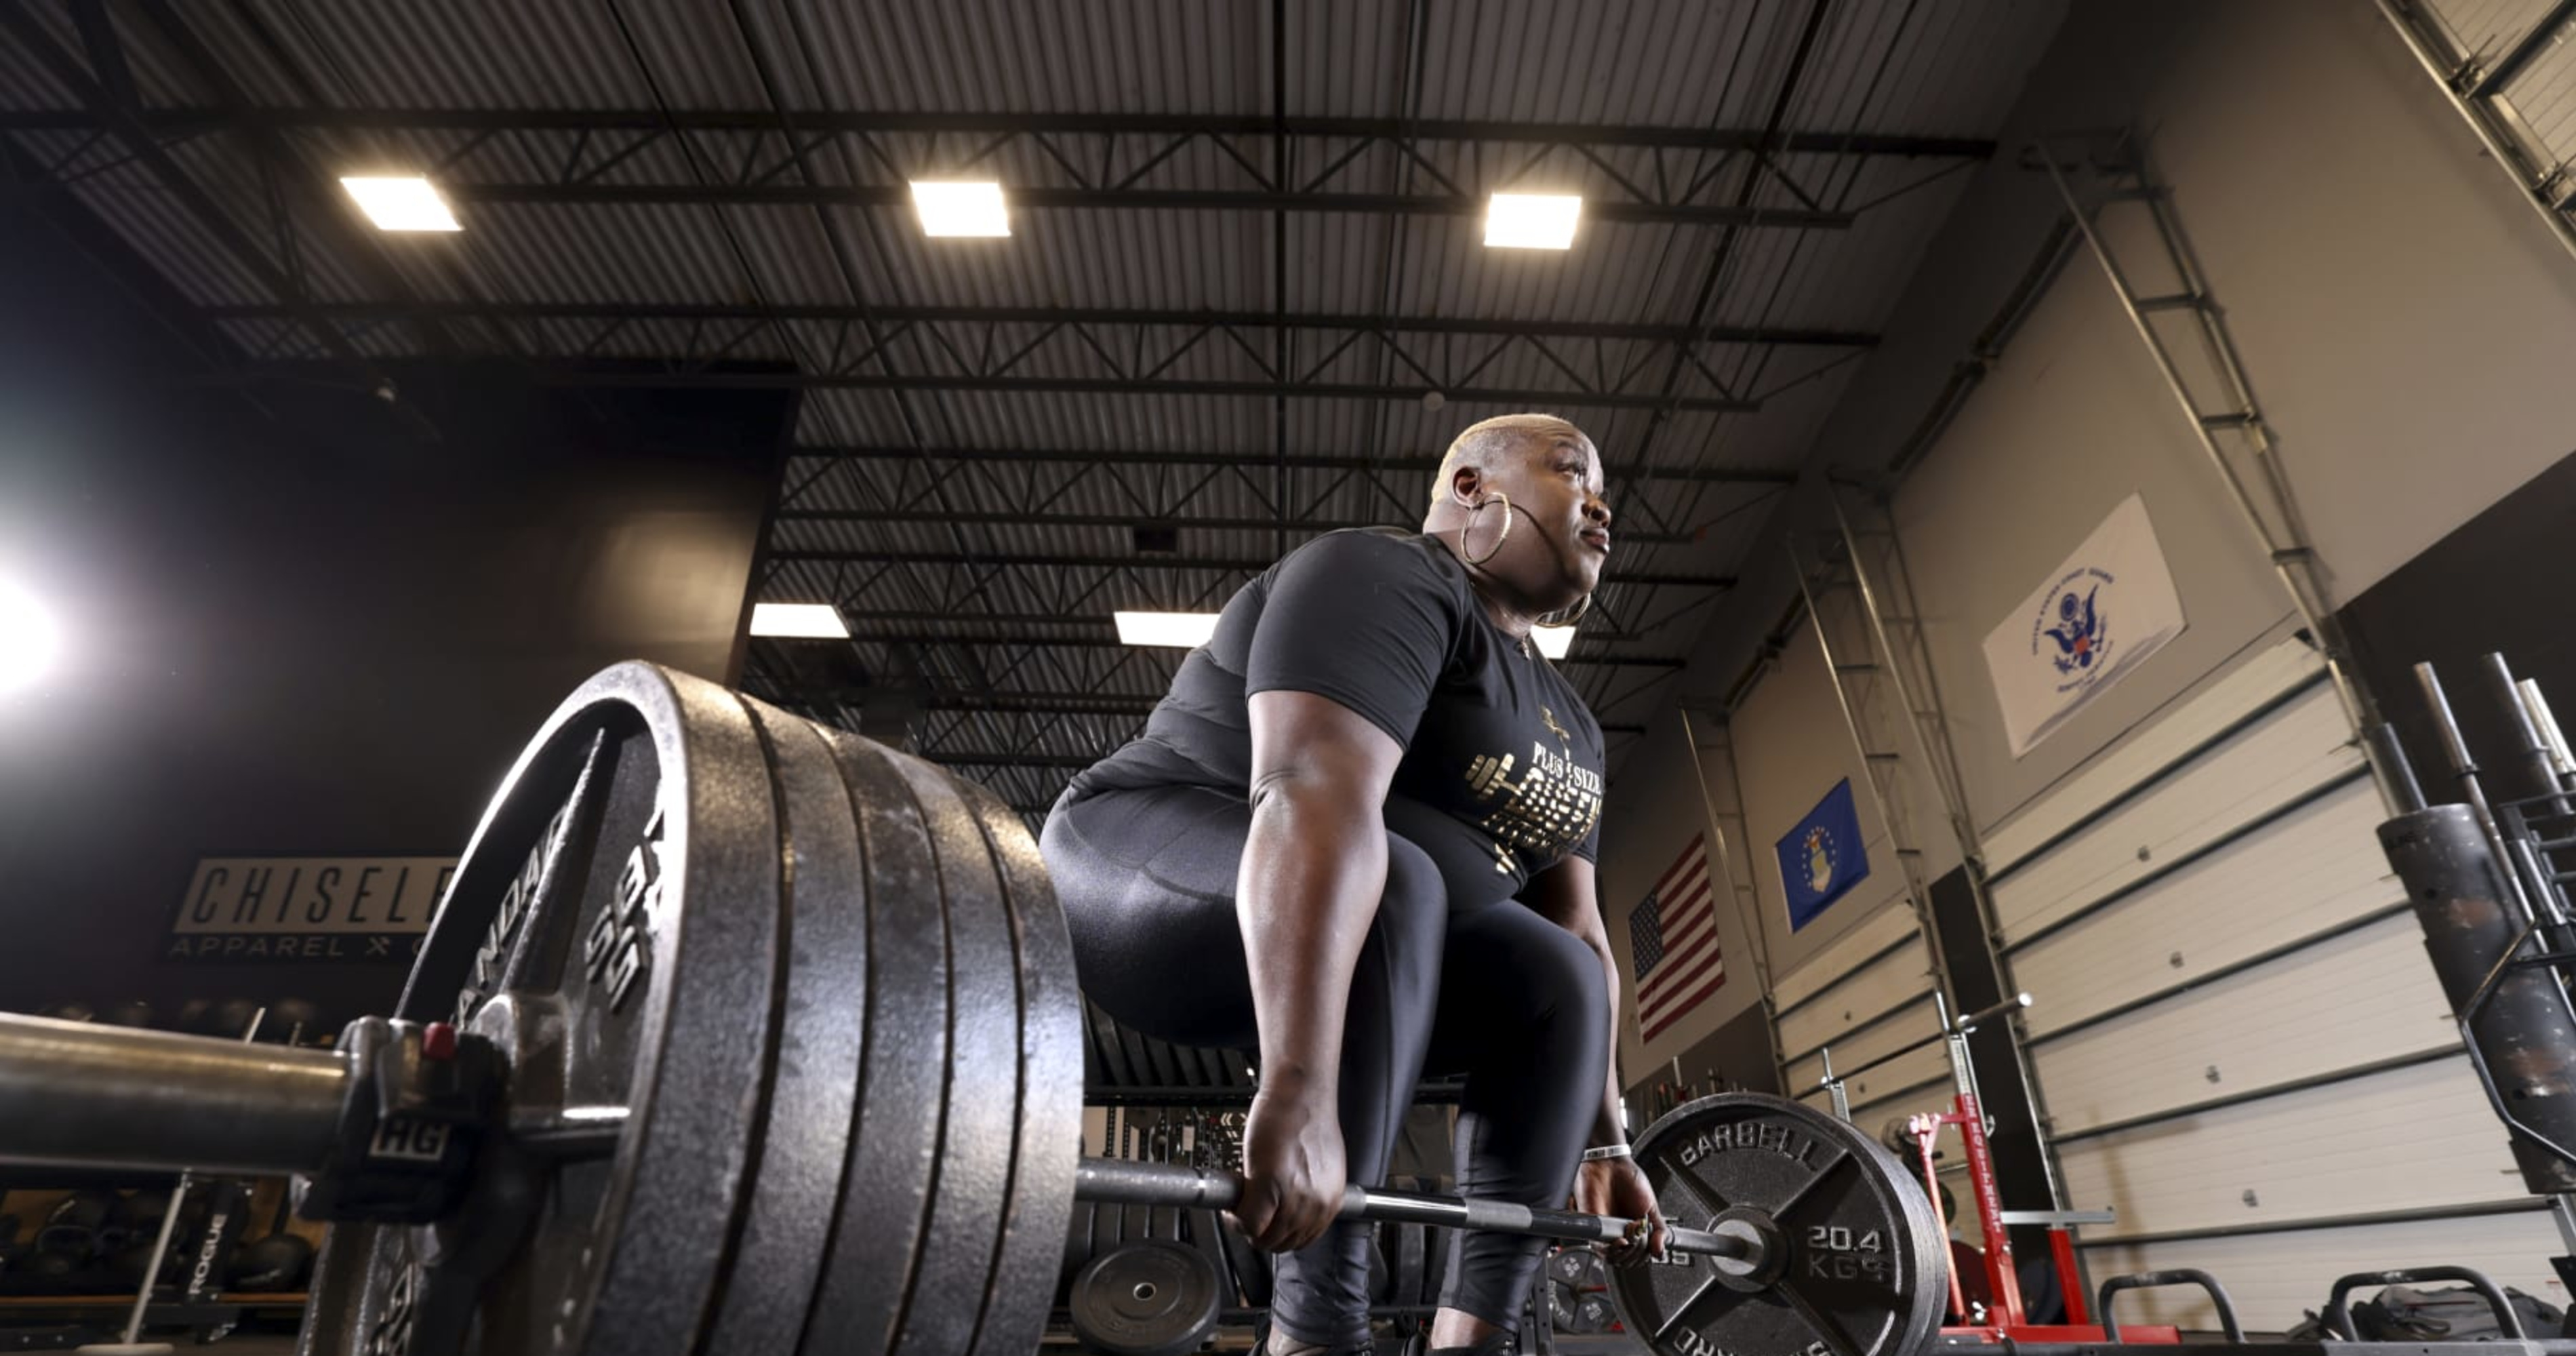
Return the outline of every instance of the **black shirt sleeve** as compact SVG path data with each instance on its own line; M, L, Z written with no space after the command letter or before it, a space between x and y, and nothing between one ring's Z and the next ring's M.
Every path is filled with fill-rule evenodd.
M1321 695L1355 711L1407 747L1456 646L1465 607L1459 582L1444 575L1418 542L1399 535L1345 530L1324 535L1291 554L1276 570L1250 646L1244 681L1245 695L1281 689Z

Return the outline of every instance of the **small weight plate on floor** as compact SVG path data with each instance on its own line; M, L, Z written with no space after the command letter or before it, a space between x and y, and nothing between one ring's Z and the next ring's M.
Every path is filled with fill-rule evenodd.
M451 1022L492 1040L512 1066L511 1113L529 1118L582 1109L619 1112L623 1131L602 1151L542 1160L506 1141L482 1145L469 1195L446 1221L419 1229L341 1224L332 1231L298 1350L443 1356L464 1350L683 1356L690 1351L719 1286L725 1249L674 1242L726 1236L757 1144L779 960L781 855L771 766L749 716L733 693L674 671L632 662L595 676L557 708L510 772L456 870L395 1011L402 1020Z
M1947 1302L1947 1244L1923 1192L1909 1186L1903 1166L1876 1142L1829 1114L1775 1096L1734 1092L1687 1102L1653 1124L1636 1142L1635 1161L1648 1177L1666 1218L1687 1228L1749 1228L1767 1243L1768 1260L1750 1276L1701 1255L1675 1253L1669 1262L1614 1270L1610 1292L1630 1334L1667 1356L1707 1356L1711 1352L1830 1352L1837 1356L1902 1356L1928 1348Z
M1071 1325L1078 1340L1089 1350L1116 1356L1178 1356L1196 1350L1213 1331L1218 1316L1221 1281L1198 1251L1176 1243L1154 1240L1124 1244L1094 1260L1076 1279L1070 1298Z

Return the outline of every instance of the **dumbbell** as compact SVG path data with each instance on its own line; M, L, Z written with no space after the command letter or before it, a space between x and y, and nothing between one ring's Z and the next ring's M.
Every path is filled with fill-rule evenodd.
M76 1266L85 1264L101 1252L102 1232L110 1228L119 1198L105 1191L85 1190L69 1194L51 1209L36 1237L37 1251L63 1254L74 1259ZM122 1246L121 1233L115 1239Z
M322 1011L314 1003L297 998L283 998L269 1004L257 1038L263 1043L302 1045L321 1035L337 1036L336 1028L324 1028Z
M224 998L206 1011L206 1029L197 1032L203 1036L217 1036L228 1041L236 1041L249 1031L252 1018L260 1017L260 1004L246 998ZM262 1021L263 1030L269 1024Z
M230 1283L236 1290L264 1293L292 1292L304 1285L314 1258L313 1246L299 1234L279 1232L267 1235L241 1248L230 1271Z
M153 1025L154 1009L149 1002L139 999L129 999L102 1005L96 1009L96 1020L103 1024L135 1028L148 1028Z

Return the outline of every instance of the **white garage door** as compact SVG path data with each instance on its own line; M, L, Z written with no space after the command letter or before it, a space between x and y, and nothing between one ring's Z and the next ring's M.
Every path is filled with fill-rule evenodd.
M1987 838L1991 892L2011 980L2038 999L2028 1016L2030 1054L2069 1205L2117 1210L2119 1223L2084 1233L2093 1274L2197 1266L2228 1284L2249 1327L2284 1329L2324 1303L2332 1279L2355 1270L2467 1264L2557 1303L2566 1298L2547 1261L2558 1245L2542 1202L2526 1195L2502 1130L2470 1072L2410 911L2373 835L2384 813L2316 656L2295 639L2258 655L2093 763ZM2214 1314L2188 1290L2124 1297L2121 1316L2213 1327Z

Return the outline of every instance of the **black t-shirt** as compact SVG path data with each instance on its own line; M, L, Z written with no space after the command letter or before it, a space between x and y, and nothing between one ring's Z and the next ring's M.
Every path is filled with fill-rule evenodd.
M1210 642L1189 654L1141 736L1072 780L1074 798L1108 790L1191 784L1247 795L1251 771L1247 696L1261 691L1292 690L1326 696L1379 726L1405 749L1390 787L1389 824L1431 855L1450 884L1454 905L1470 904L1477 884L1492 884L1491 898L1508 897L1569 852L1595 859L1604 762L1602 733L1570 681L1495 626L1474 593L1465 569L1437 539L1390 528L1328 532L1298 549L1237 592L1224 608Z

